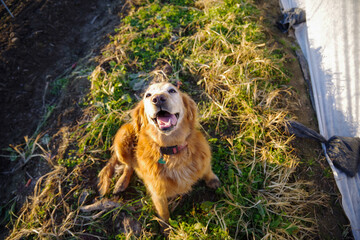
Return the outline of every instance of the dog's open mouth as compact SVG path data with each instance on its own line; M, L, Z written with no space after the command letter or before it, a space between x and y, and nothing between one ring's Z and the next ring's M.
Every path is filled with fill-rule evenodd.
M170 130L175 126L176 126L179 116L179 113L173 114L170 113L166 111L159 111L156 116L153 120L160 130L165 131Z

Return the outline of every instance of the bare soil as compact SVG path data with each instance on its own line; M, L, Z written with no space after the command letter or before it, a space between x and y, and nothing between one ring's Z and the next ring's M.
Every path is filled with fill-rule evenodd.
M24 142L24 136L32 136L50 105L57 106L48 124L47 132L54 133L64 126L76 124L76 120L81 116L81 108L77 105L89 89L89 81L85 78L77 78L75 82L70 82L64 95L51 94L52 84L64 75L69 74L82 62L89 62L91 58L99 55L101 50L109 41L109 37L120 22L119 14L122 9L123 2L119 0L34 0L7 0L6 3L15 18L12 18L0 2L0 117L0 155L6 155L10 153L3 150L11 144L15 146ZM34 158L26 165L17 170L16 162L11 162L8 157L1 157L0 173L8 172L0 175L0 207L17 202L16 210L20 207L26 196L32 193L36 180L48 170L47 164ZM5 228L1 225L0 238L3 239L6 234ZM1 210L0 224L5 217L5 212Z
M68 132L82 114L81 109L78 105L89 89L89 81L85 78L77 78L70 82L65 92L60 96L49 94L51 84L64 74L75 70L77 65L100 54L101 47L105 46L120 20L119 13L122 9L122 2L118 0L64 0L60 1L50 0L7 0L6 3L16 18L12 18L1 4L0 7L1 24L0 29L0 147L1 155L5 155L9 152L2 150L11 144L16 145L24 142L24 136L30 136L34 133L46 110L48 105L55 104L56 108L48 122L46 130L49 134L61 132L64 127L68 127ZM321 207L315 207L311 210L320 230L318 239L351 239L351 234L345 226L349 224L341 208L341 197L332 176L327 175L328 167L319 144L309 140L298 140L293 144L297 149L300 159L314 159L314 165L305 160L300 165L298 178L314 181L314 189L320 190L330 197L327 206ZM296 58L293 49L295 39L283 34L273 26L280 13L277 0L266 1L260 0L256 2L263 9L264 20L270 26L269 39L275 44L281 44L289 60L286 67L292 75L290 85L297 91L298 95L291 104L292 112L299 122L313 129L317 129L317 121L308 96L308 91L301 72L298 62L291 60ZM4 206L16 198L18 210L27 195L32 193L36 180L48 170L47 164L34 159L18 170L10 174L0 174L0 207ZM11 172L15 167L15 163L10 161L8 157L0 157L0 172ZM0 238L6 237L7 232L1 225ZM4 217L4 212L1 212L0 223Z

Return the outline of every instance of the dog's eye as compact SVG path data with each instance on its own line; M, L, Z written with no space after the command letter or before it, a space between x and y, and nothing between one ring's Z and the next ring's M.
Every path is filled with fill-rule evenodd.
M171 89L167 91L170 93L176 93L176 90L175 89Z
M147 98L149 98L151 95L151 93L148 93L144 96Z

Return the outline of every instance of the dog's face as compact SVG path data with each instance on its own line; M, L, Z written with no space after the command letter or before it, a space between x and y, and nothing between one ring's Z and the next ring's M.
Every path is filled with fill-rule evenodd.
M169 83L157 83L150 86L147 90L144 95L143 101L144 105L144 114L146 115L147 121L155 127L158 131L167 135L168 134L177 129L184 117L185 112L182 94L175 86Z

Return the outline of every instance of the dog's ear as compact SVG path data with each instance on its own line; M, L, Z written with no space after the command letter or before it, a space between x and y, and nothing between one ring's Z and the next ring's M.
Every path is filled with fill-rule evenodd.
M197 118L197 108L196 104L187 94L183 93L182 94L182 98L184 105L188 120L191 121L195 121Z
M134 109L132 110L131 115L135 129L136 133L137 133L141 130L142 126L146 124L147 122L147 121L144 110L144 105L143 101L140 101Z

